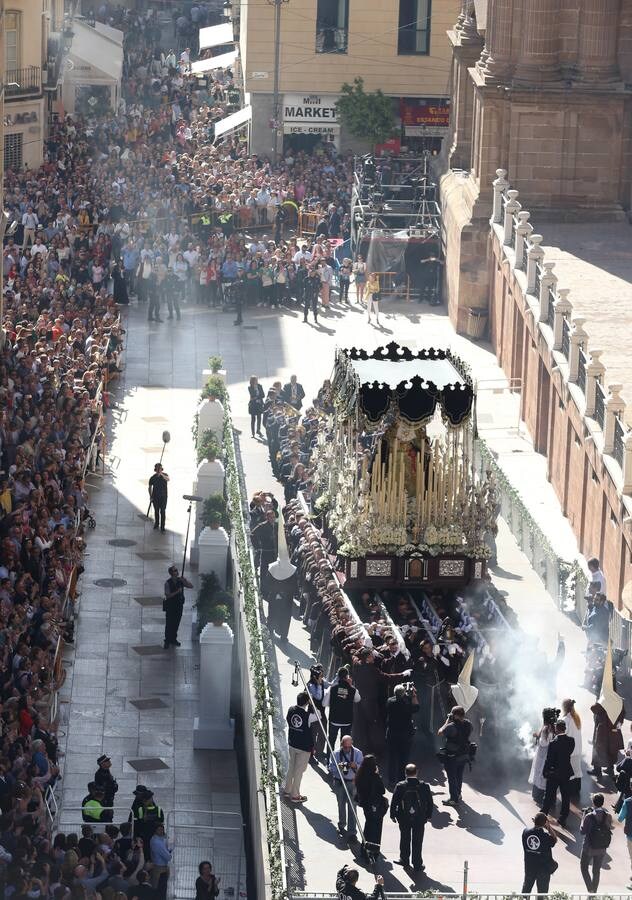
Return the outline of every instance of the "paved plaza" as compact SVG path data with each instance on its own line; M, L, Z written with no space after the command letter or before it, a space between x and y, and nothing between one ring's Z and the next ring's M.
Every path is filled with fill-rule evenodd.
M239 811L239 788L235 754L192 750L193 723L199 694L197 649L190 637L191 605L196 591L190 591L180 634L181 650L162 650L163 616L158 600L170 561L181 562L187 508L180 495L190 492L195 468L190 428L208 355L221 354L227 372L235 427L239 430L248 492L266 488L282 499L282 490L272 477L264 442L250 438L246 387L249 376L256 373L266 390L271 382L296 373L310 399L331 371L335 346L371 348L395 340L412 348L449 347L468 361L481 385L479 408L481 432L503 460L511 462L510 477L524 488L525 500L564 557L572 557L577 548L544 475L544 463L518 429L516 399L502 389L505 379L489 349L455 335L445 313L414 304L383 302L380 329L369 325L360 309L335 306L314 327L293 311L248 310L241 328L233 326L233 314L186 306L181 322L148 325L144 308L131 307L127 315L126 367L122 383L114 389L115 403L105 477L91 476L91 506L97 518L97 530L90 535L80 605L76 650L68 653L68 678L62 696L62 728L66 735L61 824L65 831L80 824L79 805L101 752L109 753L121 788L117 799L124 807L138 781L151 787L165 811L195 809ZM464 860L469 864L469 890L492 892L519 890L522 878L521 832L536 811L528 786L526 762L512 761L509 747L505 773L490 771L481 752L466 785L461 813L440 806L446 794L440 769L433 762L421 774L431 782L438 810L425 836L424 855L427 873L414 883L392 860L398 857L398 834L386 818L382 848L386 890L461 890ZM559 675L556 701L574 696L584 724L584 760L590 762L591 696L580 688L585 638L576 624L557 610L502 521L494 583L506 595L524 630L537 635L552 658L560 632L565 637L568 655ZM310 768L302 784L308 800L299 810L285 808L286 839L294 886L319 891L333 891L335 871L353 856L337 835L335 799L321 772ZM143 516L147 508L147 481L160 454L163 429L172 433L163 464L171 479L166 535L160 536ZM552 890L585 891L579 868L579 808L572 807L568 830L562 831L554 854L561 866L552 881ZM288 643L275 649L283 708L295 700L296 689L291 686L292 661L310 664L309 636L298 619L293 620ZM614 835L600 890L613 893L624 888L629 864L621 828ZM152 759L160 767L137 773L133 762ZM93 582L104 577L124 580L120 586L98 587ZM586 805L593 781L585 774L581 805ZM236 857L234 849L225 848L228 869ZM112 547L111 539L135 541L133 545Z

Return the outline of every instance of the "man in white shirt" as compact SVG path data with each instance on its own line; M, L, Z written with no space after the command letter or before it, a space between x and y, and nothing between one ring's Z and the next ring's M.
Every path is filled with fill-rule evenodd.
M590 579L590 583L595 586L594 591L607 597L607 586L605 577L600 567L600 561L596 558L592 558L587 563L591 578Z
M312 255L307 248L308 246L307 244L303 244L296 252L293 257L293 261L296 265L300 265L301 260L305 260L308 264L312 259Z
M39 220L37 215L34 211L32 206L29 206L27 210L22 217L22 224L24 228L24 231L22 247L24 248L29 244L33 244L35 241L35 231L39 224Z
M45 245L42 241L41 234L38 234L36 240L33 244L31 248L31 253L32 257L39 253L45 260L47 256L47 249Z

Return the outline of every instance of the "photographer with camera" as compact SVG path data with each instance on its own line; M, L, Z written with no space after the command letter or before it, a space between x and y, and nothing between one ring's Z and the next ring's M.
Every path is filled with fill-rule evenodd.
M388 699L386 707L386 739L388 758L388 778L391 785L397 783L403 776L405 767L410 760L410 750L415 730L413 716L419 712L419 703L415 685L411 682L407 682L394 687L394 696Z
M169 646L181 647L180 643L177 639L179 625L182 617L185 599L184 594L184 588L192 588L193 584L183 577L179 577L177 566L173 565L168 570L169 578L164 585L164 595L163 610L166 614L165 625L164 648L168 650Z
M332 786L338 803L338 831L341 837L346 836L350 842L357 843L356 798L355 775L363 759L363 753L353 746L351 735L343 735L340 748L334 752L329 764L329 770L332 777Z
M469 740L472 730L472 724L465 716L465 709L461 706L453 706L443 726L439 728L437 734L445 738L445 746L437 754L445 769L448 781L450 797L442 804L456 807L461 800L461 795L464 769L467 763L471 764L476 752L476 745Z
M338 871L336 878L336 890L338 893L339 900L377 900L381 898L384 900L385 896L383 888L384 881L381 875L376 875L376 884L372 893L369 895L361 890L356 886L359 876L359 870L345 865L342 869Z

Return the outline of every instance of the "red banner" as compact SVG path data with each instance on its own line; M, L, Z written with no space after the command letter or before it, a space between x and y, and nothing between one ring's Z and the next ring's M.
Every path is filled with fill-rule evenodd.
M400 103L400 114L403 126L418 126L449 127L450 100L442 98L431 98L416 100L401 98Z

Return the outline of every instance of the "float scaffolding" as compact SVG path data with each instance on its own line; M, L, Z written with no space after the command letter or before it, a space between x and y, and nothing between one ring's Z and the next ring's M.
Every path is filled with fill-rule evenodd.
M349 586L374 584L384 586L462 585L483 576L489 551L484 538L496 530L497 494L489 472L481 480L474 465L475 397L473 385L465 364L446 349L426 349L415 352L393 343L369 353L361 349L337 350L332 383L334 413L326 433L320 433L316 450L315 510L323 514L329 534L334 538Z

